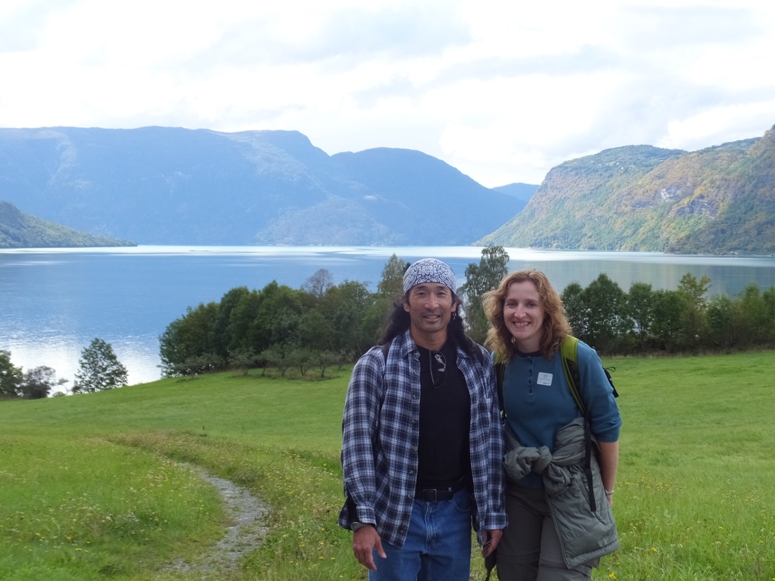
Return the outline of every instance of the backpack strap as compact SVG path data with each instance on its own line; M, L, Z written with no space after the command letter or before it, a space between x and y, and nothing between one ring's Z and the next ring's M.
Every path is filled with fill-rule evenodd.
M497 392L499 408L501 415L501 421L506 422L506 415L504 401L504 381L506 365L502 362L497 362L497 357L494 365L497 378Z
M603 370L610 385L613 391L613 394L615 398L616 398L620 397L614 385L611 374L610 375L609 368L607 368L603 367ZM614 367L610 367L610 370L614 371L617 369Z
M579 340L575 337L569 335L565 337L560 348L563 370L572 396L576 404L582 415L586 417L587 413L586 407L580 394L579 387L581 383L578 366L578 358L577 353Z
M592 448L592 440L589 415L584 402L581 396L579 388L581 384L578 363L578 338L568 335L563 341L560 348L563 369L571 394L584 419L584 443L585 447L584 466L584 471L588 487L588 498L591 511L596 512L596 502L593 485L593 479L591 466Z
M585 414L585 406L583 401L580 396L577 386L581 385L579 374L577 357L578 339L572 336L567 336L561 345L561 352L564 372L568 383L575 401L580 410ZM613 394L615 398L620 397L614 385L609 368L602 367L605 375L612 389ZM610 370L615 372L615 367L611 367Z

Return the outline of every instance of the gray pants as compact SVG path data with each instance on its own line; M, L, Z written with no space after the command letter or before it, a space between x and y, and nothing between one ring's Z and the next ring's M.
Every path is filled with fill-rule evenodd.
M599 564L599 558L570 569L565 566L560 547L560 543L543 489L533 489L509 483L506 495L506 507L509 523L497 548L497 573L500 581L582 581L591 579L591 569Z

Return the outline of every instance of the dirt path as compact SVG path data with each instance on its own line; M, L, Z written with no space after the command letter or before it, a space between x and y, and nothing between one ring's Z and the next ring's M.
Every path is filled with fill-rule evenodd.
M184 465L217 488L224 501L233 523L227 529L226 536L204 555L192 564L179 559L170 564L167 569L188 574L198 572L205 576L218 573L222 574L234 571L238 568L239 560L245 555L253 551L261 545L268 531L264 521L269 509L260 500L251 494L246 488L239 486L228 480L213 476L195 465Z

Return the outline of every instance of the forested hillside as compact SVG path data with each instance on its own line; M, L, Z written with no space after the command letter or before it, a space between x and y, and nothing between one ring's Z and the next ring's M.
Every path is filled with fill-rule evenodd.
M769 130L762 138L739 141L689 153L646 146L630 146L602 151L598 154L566 162L552 169L525 209L501 228L482 239L480 243L522 247L654 251L725 254L744 253L775 253L775 130Z
M506 216L513 216L521 207L519 199L484 187L446 163L415 150L377 149L331 156L312 145L307 137L295 131L252 131L235 133L155 127L127 130L64 128L42 129L0 129L0 195L23 211L93 234L131 239L143 244L279 244L445 245L468 244L501 226Z
M134 243L101 236L94 236L24 213L8 202L0 201L0 248L57 247L97 247L134 246Z

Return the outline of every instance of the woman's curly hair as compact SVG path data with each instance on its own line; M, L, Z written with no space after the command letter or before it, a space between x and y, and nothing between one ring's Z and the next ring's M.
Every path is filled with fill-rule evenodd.
M564 338L571 334L571 329L564 311L562 300L544 273L533 269L527 269L513 272L504 277L497 288L483 295L483 307L490 324L485 345L496 353L496 361L506 363L517 353L517 347L510 332L506 326L503 315L504 305L511 284L529 281L534 284L540 296L545 313L540 344L540 353L547 358L551 358L558 350Z

